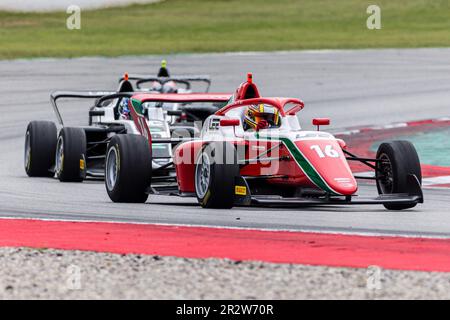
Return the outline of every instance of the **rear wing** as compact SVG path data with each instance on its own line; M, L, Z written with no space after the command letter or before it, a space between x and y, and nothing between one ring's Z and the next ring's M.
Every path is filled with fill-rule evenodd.
M155 81L160 83L162 85L170 81L177 83L181 83L185 85L187 90L190 90L192 86L191 85L192 82L202 82L206 84L205 93L209 92L211 84L211 80L208 75L204 75L184 76L185 75L166 77L149 77L148 75L130 74L128 76L128 80L136 81L136 86L138 89L142 89L141 84ZM126 80L126 76L119 78L119 82Z
M142 102L171 102L175 103L204 102L226 103L231 95L232 94L151 94L143 92L128 92L106 91L56 91L50 94L50 100L54 110L55 114L60 125L64 126L64 123L58 107L57 101L60 99L96 99L94 107L101 108L104 102L115 99L122 98L129 98L134 97ZM211 114L220 109L220 107L212 106L190 106L186 105L181 107L182 111L193 116L193 118L199 118L194 114L199 113Z
M131 97L134 93L118 93L114 91L56 91L51 93L50 98L51 103L58 121L64 127L64 123L57 104L58 100L63 98L68 99L66 98L73 99L99 99L96 104L97 107L104 101L113 99L121 97Z

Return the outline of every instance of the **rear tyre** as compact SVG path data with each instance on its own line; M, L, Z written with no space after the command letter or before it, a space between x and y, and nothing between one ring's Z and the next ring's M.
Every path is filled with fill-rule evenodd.
M213 142L205 146L197 158L195 173L195 190L198 201L203 208L207 208L228 209L233 207L234 203L235 181L239 174L239 166L237 162L237 155L236 148L231 144L227 142Z
M62 182L83 182L85 175L86 165L85 161L86 157L86 136L85 131L81 128L74 128L66 127L61 130L58 139L56 148L55 163L55 169L58 179Z
M377 163L376 178L378 193L381 194L408 193L408 175L412 174L416 176L421 184L422 182L422 178L420 162L417 152L413 144L408 141L392 141L390 142L382 143L378 149L376 158L383 161ZM399 210L408 209L416 206L416 204L410 204L406 205L400 204L384 204L385 208L392 210Z
M105 169L105 184L108 195L113 202L124 203L145 203L148 198L147 190L150 185L152 176L152 156L148 141L145 137L139 135L129 134L118 134L113 137L108 145Z
M57 129L55 123L48 121L31 121L27 128L25 140L24 163L25 170L28 176L33 177L53 177L55 173L51 171L54 164L54 156L56 148L57 134Z

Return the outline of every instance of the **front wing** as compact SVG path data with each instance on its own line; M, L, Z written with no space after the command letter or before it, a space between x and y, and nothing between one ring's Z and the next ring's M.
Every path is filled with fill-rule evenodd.
M278 196L250 195L250 189L245 179L246 178L239 177L236 182L236 197L235 204L247 206L251 205L268 206L281 206L296 207L307 206L328 205L332 206L337 205L376 205L391 204L406 205L422 203L424 202L424 198L421 186L418 178L413 174L408 175L409 187L408 193L396 194L390 194L380 195L376 197L360 197L358 196L344 197L296 198L285 198Z

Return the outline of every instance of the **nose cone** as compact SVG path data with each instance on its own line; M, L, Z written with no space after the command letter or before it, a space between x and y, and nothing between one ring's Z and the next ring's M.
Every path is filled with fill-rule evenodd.
M333 177L325 176L324 179L329 186L338 193L345 196L349 195L353 195L357 190L357 184L353 176L351 177L346 178L340 177Z
M298 161L302 169L311 181L320 188L331 193L346 196L355 194L358 188L357 183L351 171L345 156L338 142L333 139L320 139L316 140L301 140L294 142L299 152L299 158L305 158Z

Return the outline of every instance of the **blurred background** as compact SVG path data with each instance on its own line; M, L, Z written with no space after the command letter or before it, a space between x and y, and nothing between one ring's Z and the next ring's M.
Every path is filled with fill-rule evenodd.
M292 50L305 49L382 48L446 47L450 45L450 8L448 0L406 0L400 1L378 0L276 0L166 0L162 1L148 0L24 0L20 1L2 0L0 4L0 58L7 59L26 57L71 57L89 55L109 56L204 52ZM65 12L69 5L77 5L81 10L81 29L69 30L66 22L70 15ZM371 30L366 27L370 14L367 10L373 4L381 9L381 30ZM122 7L131 3L135 5Z

